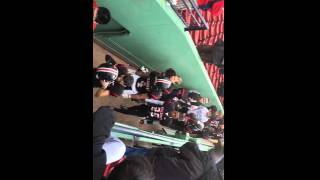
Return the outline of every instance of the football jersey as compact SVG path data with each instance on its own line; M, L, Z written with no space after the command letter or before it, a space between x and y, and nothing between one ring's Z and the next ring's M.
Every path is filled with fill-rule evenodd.
M162 76L160 73L152 71L149 76L145 77L140 77L137 81L135 85L136 89L139 95L140 94L149 93L150 97L154 99L159 99L163 94L168 93L172 86L171 81L167 80L169 79L162 78Z
M179 88L177 89L173 89L170 94L167 94L162 97L164 101L170 100L174 98L181 99L185 101L186 103L188 99L189 90L186 88Z
M119 83L115 81L115 82L112 83L107 87L108 88L106 89L110 91L110 95L113 96L118 97L116 96L121 96L123 92L125 89L126 88Z
M152 87L154 86L156 81L159 74L156 72L152 72L146 77L142 77L138 78L138 79L136 83L136 88L139 94L145 93L149 92Z
M169 113L174 110L174 105L170 103L170 104L167 103L163 105L157 105L151 104L149 105L150 109L149 110L149 114L147 118L148 120L153 121L160 121L165 120L169 118L170 118Z

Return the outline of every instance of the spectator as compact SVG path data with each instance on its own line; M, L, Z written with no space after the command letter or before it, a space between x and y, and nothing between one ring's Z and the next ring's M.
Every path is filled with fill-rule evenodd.
M116 66L119 72L118 78L121 77L126 76L124 75L130 74L128 72L128 68L123 64L117 64L114 66Z
M94 68L93 71L93 86L95 87L99 87L103 89L106 89L110 83L112 83L118 76L118 70L115 66L107 64L108 63L102 63L98 68Z
M165 147L154 148L149 151L145 156L140 156L134 155L124 161L117 166L111 173L107 180L168 180L221 180L221 177L217 169L216 164L215 158L214 156L215 152L211 151L205 152L200 151L196 143L189 142L180 147L178 151L173 148Z
M217 109L216 106L211 106L208 108L207 108L203 106L192 106L190 110L188 110L187 114L191 117L187 123L186 127L186 131L192 134L196 134L201 135L204 131L207 135L208 130L211 130L210 123L212 121L209 121L210 117L212 119ZM210 127L209 129L207 128Z
M93 2L93 30L97 29L96 28L96 25L99 24L107 24L110 20L111 18L110 13L108 9L104 7L98 7L95 0Z
M173 88L172 84L179 84L182 82L182 78L180 76L176 75L176 73L173 69L169 68L171 69L167 69L165 73L159 73L154 71L150 73L146 76L142 76L137 79L136 83L135 88L137 92L136 94L131 94L131 93L126 96L123 97L128 98L130 98L134 100L144 100L150 98L156 99L160 99L163 93L170 93L170 89L174 89Z
M100 180L107 164L114 162L120 159L124 154L126 149L124 143L119 139L114 137L110 137L111 128L112 128L116 120L113 111L108 107L101 107L94 113L93 124L93 143L94 141L93 150L93 155L94 159L93 163L94 167L94 180Z
M217 117L216 113L217 115L217 107L214 105L210 106L208 108L209 112L210 110L210 114L209 118L215 119Z
M222 13L224 12L224 0L197 0L199 9L207 11L211 11L211 14L214 16L218 16Z
M207 121L208 121L209 117L211 116L211 112L206 107L202 106L192 106L190 110L188 110L187 114L192 114L196 120L201 122L203 123Z
M131 87L134 82L134 77L128 73L128 70L126 66L122 64L116 64L115 60L109 55L105 55L105 63L101 64L98 68L94 69L94 76L93 80L94 82L94 87L98 87L100 88L96 93L95 97L100 97L112 95L113 96L118 96L122 95L123 91L126 89L130 89ZM112 73L116 71L118 76L110 78L110 72ZM102 80L108 80L106 86ZM96 80L100 79L100 83Z
M171 93L163 95L161 98L161 100L166 101L170 100L177 99L181 101L187 103L185 104L193 105L197 106L207 104L209 101L209 99L204 97L201 97L200 93L197 92L193 90L190 90L186 88L179 88L177 89L173 89L171 92Z
M202 136L200 137L207 139L211 138L212 139L220 139L224 137L224 119L210 119L209 121L205 123L205 127L202 132L201 134Z
M128 157L121 163L117 166L115 168L106 179L107 180L155 180L155 176L152 164L150 162L147 158L147 157L139 155L134 155L136 156L132 156Z
M132 75L128 74L121 77L117 78L117 80L109 85L106 89L100 88L96 93L96 97L102 97L111 95L116 97L122 95L126 89L130 89L131 88L133 83L134 83L134 78Z

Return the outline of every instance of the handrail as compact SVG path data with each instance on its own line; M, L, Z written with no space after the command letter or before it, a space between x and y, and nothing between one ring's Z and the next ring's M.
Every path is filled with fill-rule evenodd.
M116 123L114 127L112 129L112 134L120 138L122 138L130 140L134 140L144 142L161 145L166 145L176 147L180 147L184 144L188 142L190 140L198 144L200 150L205 151L207 151L215 147L213 145L208 144L210 143L206 143L198 141L194 141L194 139L191 140L191 138L187 140L180 139L173 137L157 134L151 132L140 130L134 127L127 125L125 125L120 123Z
M186 26L185 31L201 30L205 30L209 29L208 23L207 23L205 19L201 14L197 5L194 0L180 0L178 1L183 3L182 4L176 4L171 1L173 0L167 0L167 1L170 5L174 11L181 20L185 25ZM183 11L187 12L191 15L192 19L196 24L197 25L191 24L193 23L188 24L181 14L182 12Z

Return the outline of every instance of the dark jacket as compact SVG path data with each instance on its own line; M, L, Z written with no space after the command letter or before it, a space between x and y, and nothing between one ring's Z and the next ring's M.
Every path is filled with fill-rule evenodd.
M179 148L179 152L172 148L155 148L147 155L149 159L153 165L156 178L155 180L222 180L217 170L214 159L210 152L201 152L195 143L188 142Z
M110 135L111 129L114 125L115 121L115 117L113 111L108 107L101 107L94 113L93 120L93 143L94 141L93 150L94 148L93 155L94 159L93 162L94 180L100 180L106 167L106 154L102 147L105 141Z
M212 56L211 63L212 63L218 66L222 66L224 63L223 64L224 58L224 41L220 40L215 44L215 46L213 48L212 52Z

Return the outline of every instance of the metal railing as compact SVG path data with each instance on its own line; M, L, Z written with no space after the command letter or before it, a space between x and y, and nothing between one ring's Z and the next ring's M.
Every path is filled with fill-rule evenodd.
M207 151L213 148L214 148L214 144L202 141L201 139L195 138L190 137L182 139L175 137L167 136L141 130L137 128L127 125L119 123L116 123L112 130L111 134L119 138L125 139L130 141L134 141L143 142L159 145L165 145L175 147L177 148L180 147L186 143L190 141L194 142L198 144L200 150L205 151Z
M177 15L185 25L186 26L185 31L200 30L206 30L209 28L208 24L204 18L201 14L199 9L195 1L196 0L167 0L170 5ZM192 19L189 21L191 22L187 22L183 15L183 13L186 13L186 15L191 17Z

